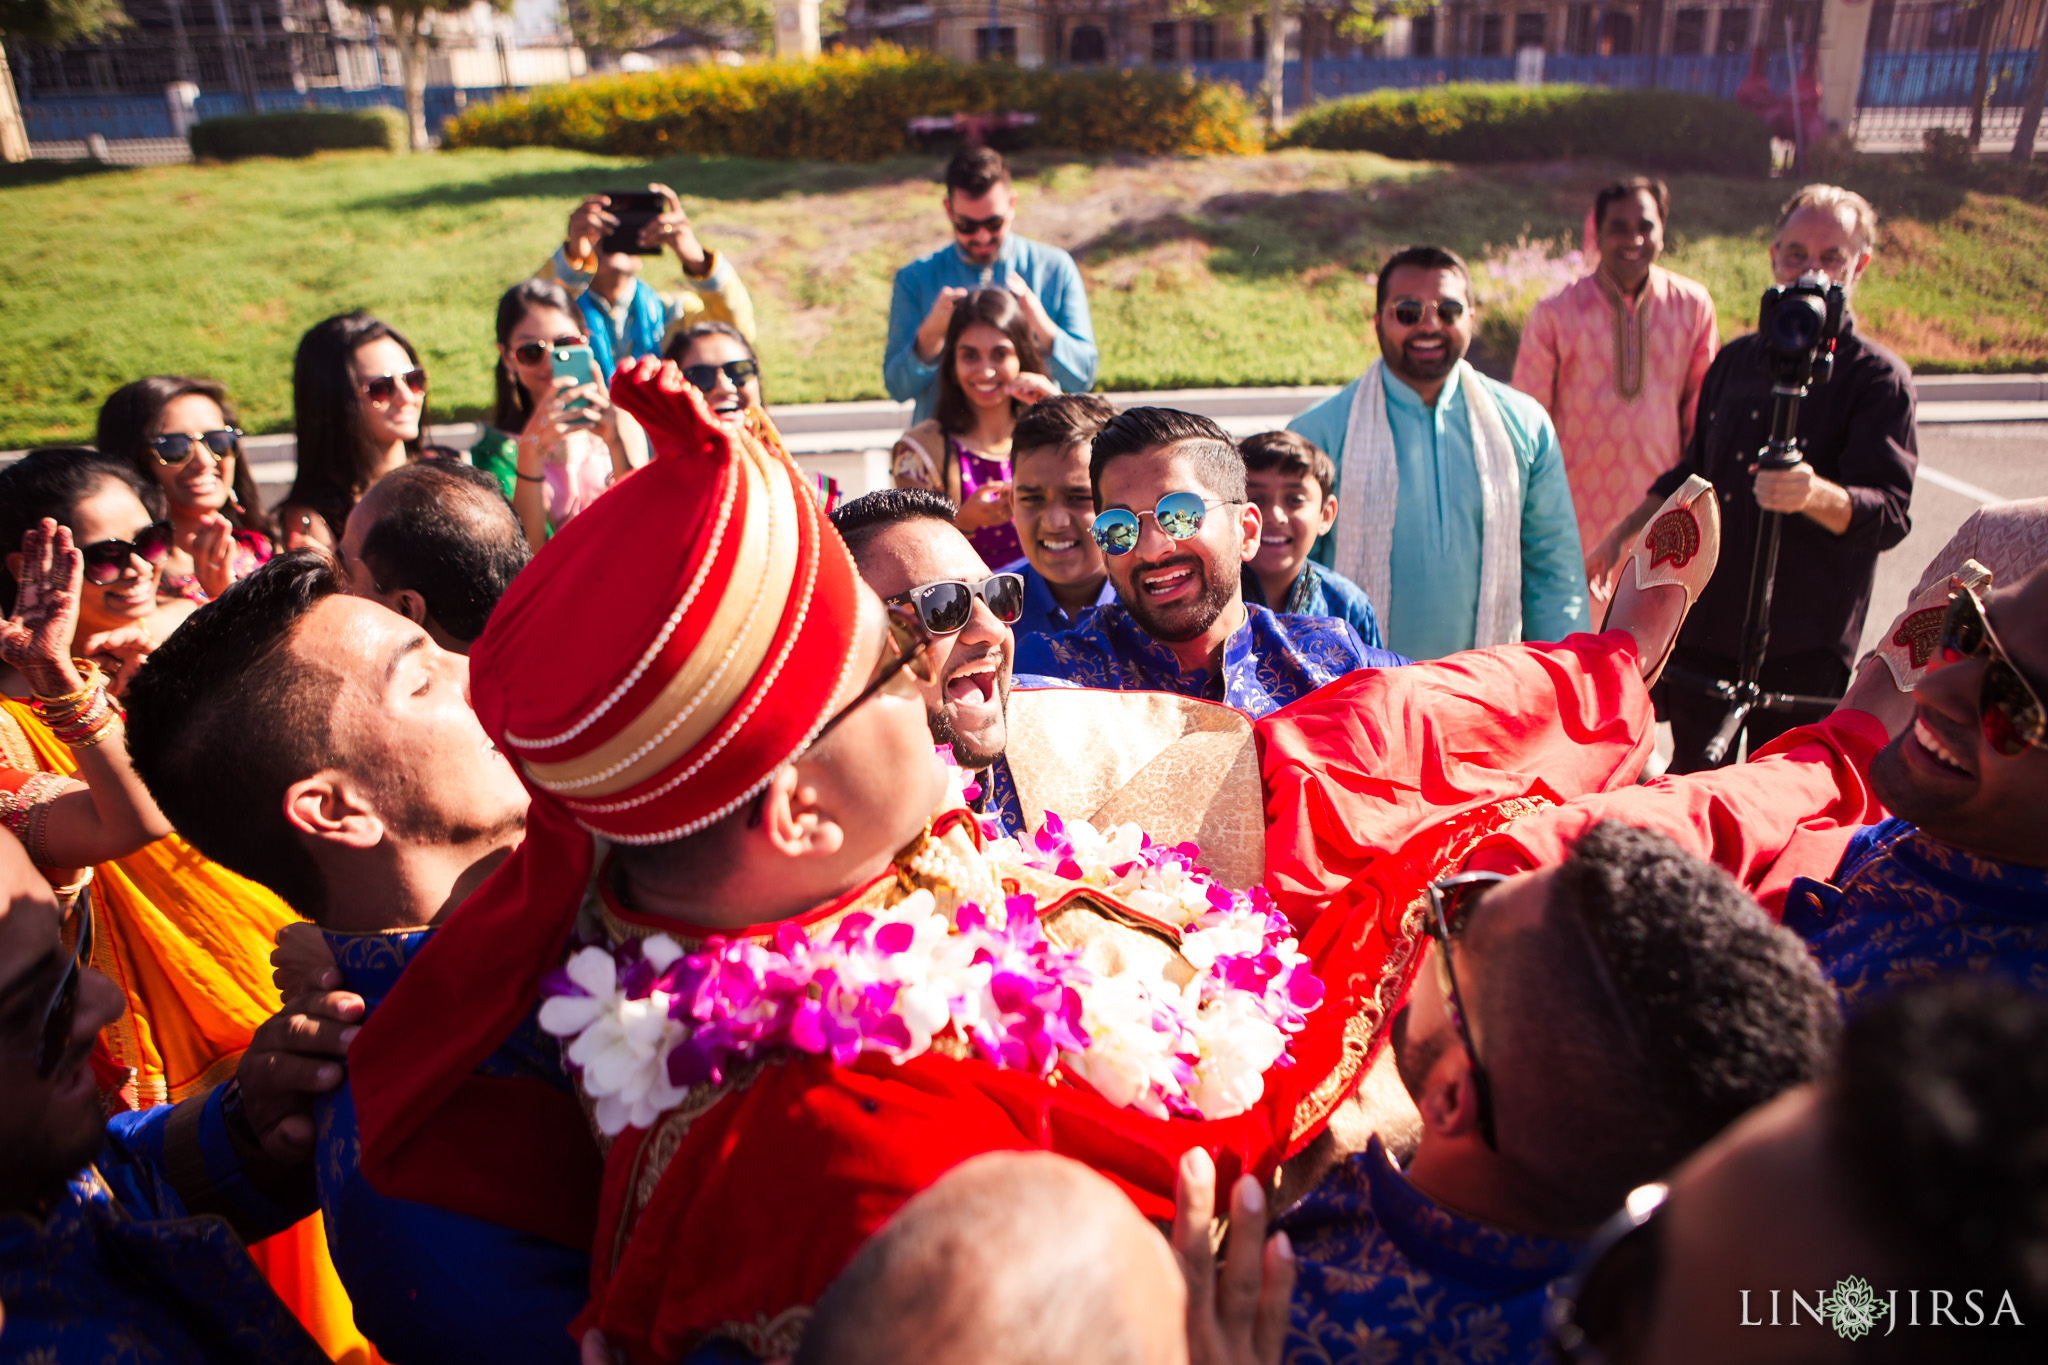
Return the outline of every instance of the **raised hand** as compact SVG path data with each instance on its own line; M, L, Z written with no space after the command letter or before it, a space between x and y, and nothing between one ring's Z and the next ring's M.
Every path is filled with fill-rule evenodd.
M661 195L666 206L662 214L643 228L641 235L642 245L662 244L674 251L687 274L698 276L704 274L709 264L708 254L699 241L675 191L665 185L649 183L649 191Z
M87 638L81 647L81 653L98 663L108 676L110 693L119 698L128 682L154 649L156 642L145 624L138 624L97 633Z
M1296 1264L1285 1232L1266 1238L1267 1214L1265 1195L1256 1179L1242 1176L1233 1189L1223 1265L1219 1276L1210 1230L1214 1213L1216 1170L1206 1151L1195 1147L1183 1155L1177 1171L1173 1247L1188 1287L1188 1354L1191 1365L1277 1365L1285 1342Z
M236 543L233 537L233 524L220 512L211 512L201 523L192 552L198 584L209 598L218 597L234 582L233 560Z
M565 255L573 267L594 255L598 241L619 224L617 218L608 211L609 197L602 195L593 195L586 198L569 217L565 237Z
M914 352L926 363L934 362L942 351L946 333L949 327L955 304L971 292L965 288L948 286L941 289L920 326L913 343Z
M71 659L82 584L82 557L73 544L70 530L47 517L24 533L14 613L0 625L0 659L20 672L37 694L56 698L74 692L84 683Z

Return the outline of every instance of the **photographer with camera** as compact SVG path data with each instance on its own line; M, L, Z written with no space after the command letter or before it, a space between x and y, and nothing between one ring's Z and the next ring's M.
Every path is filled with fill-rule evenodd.
M1771 250L1772 275L1790 304L1782 322L1732 340L1717 355L1703 382L1695 430L1679 463L1653 483L1643 502L1586 557L1592 591L1600 599L1612 594L1623 551L1666 497L1695 472L1714 484L1720 500L1723 544L1729 548L1680 635L1661 698L1675 738L1671 772L1695 772L1731 707L1727 697L1680 680L1736 680L1740 671L1750 604L1751 554L1768 512L1782 516L1767 648L1756 682L1765 691L1838 699L1846 688L1871 593L1877 556L1906 537L1917 456L1914 385L1905 363L1858 331L1852 309L1841 310L1838 337L1825 340L1826 293L1837 284L1847 300L1871 259L1876 226L1874 210L1861 195L1832 185L1808 185L1782 206ZM1796 409L1797 460L1784 469L1758 467L1771 438L1777 387L1798 387L1794 371L1810 372L1813 382ZM1750 750L1813 715L1766 708L1747 717Z

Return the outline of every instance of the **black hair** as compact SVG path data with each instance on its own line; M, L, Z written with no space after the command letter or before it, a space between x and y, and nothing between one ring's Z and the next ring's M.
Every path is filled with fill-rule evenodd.
M1246 438L1238 446L1247 472L1277 470L1285 477L1312 479L1318 484L1322 496L1327 497L1335 491L1335 467L1330 457L1311 441L1295 432L1281 430L1259 433Z
M1844 1037L1839 1070L1823 1101L1825 1130L1859 1224L1875 1231L1915 1287L1957 1291L1956 1312L1964 1312L1963 1291L1984 1290L1986 1313L1996 1312L1999 1295L2010 1290L2021 1323L2036 1324L2048 1313L2048 1001L1993 978L1938 980L1881 997L1853 1018ZM2038 1349L1998 1342L2006 1333L1984 1332L1942 1339L1943 1361L2038 1360ZM1871 1358L1891 1359L1877 1342Z
M1659 220L1668 224L1670 196L1668 186L1662 180L1638 175L1618 180L1602 187L1596 194L1594 204L1594 224L1596 232L1604 223L1604 215L1609 205L1628 198L1639 192L1649 194L1656 208Z
M931 519L953 525L958 514L956 505L941 494L924 488L907 487L876 490L842 503L828 515L851 554L857 558L865 547L890 526L919 518Z
M1247 497L1243 463L1235 442L1221 426L1204 416L1168 408L1143 406L1128 408L1115 415L1093 439L1089 477L1098 509L1102 506L1101 481L1104 469L1114 460L1174 445L1194 456L1197 474L1211 495L1228 501L1241 502Z
M972 324L986 324L1005 334L1015 351L1021 372L1045 373L1032 324L1017 297L1005 288L978 289L955 302L939 358L932 414L943 431L956 436L973 431L978 419L957 375L956 352L960 337ZM1026 406L1013 397L1009 403L1013 417Z
M456 461L430 459L393 471L375 486L376 518L362 539L360 555L381 594L410 589L421 594L428 617L450 636L466 645L480 636L496 603L531 558L531 548L493 476Z
M303 335L294 356L293 381L296 476L285 501L312 509L323 517L338 542L349 512L371 480L368 451L362 429L354 354L362 346L386 337L400 344L416 368L421 364L417 352L405 336L360 310L323 319ZM409 455L418 456L420 439L406 443Z
M24 535L46 518L70 527L75 507L98 491L108 481L118 482L133 491L152 519L161 520L166 516L164 492L153 480L145 480L126 459L84 447L52 447L33 450L0 472L0 612L12 614L18 582L4 566L6 555L20 551Z
M500 297L495 318L495 336L500 352L494 364L494 402L491 425L501 432L515 435L524 428L534 409L533 401L519 381L503 353L520 322L536 308L557 309L575 320L580 331L585 323L576 305L562 287L551 279L531 278L511 287Z
M239 427L239 419L222 383L206 377L150 376L125 384L106 398L97 417L95 444L100 451L128 460L143 479L154 484L160 463L147 442L158 433L162 412L172 401L185 396L202 396L216 403L229 427ZM276 533L270 518L264 510L249 462L237 441L234 451L233 501L221 511L239 529L274 538Z
M752 342L733 324L720 320L705 320L693 324L669 337L662 349L662 358L680 364L696 341L711 336L727 337L739 343L749 359L754 361L757 367L756 385L760 388L762 406L766 406L765 377L758 373L759 357Z
M1840 1031L1835 997L1798 935L1772 922L1734 879L1660 834L1608 820L1591 826L1555 871L1539 926L1523 932L1502 931L1482 914L1473 920L1477 987L1465 986L1493 1081L1499 1138L1555 1208L1595 1225L1636 1185L1657 1178L1748 1110L1826 1071Z
M987 146L962 148L951 158L943 175L949 198L956 192L974 198L985 195L998 185L1010 184L1009 171L1001 155Z
M1117 409L1100 395L1084 394L1057 394L1031 404L1018 415L1012 434L1012 462L1024 451L1050 448L1061 449L1077 444L1088 445L1117 414Z
M328 767L343 766L332 752L331 715L342 677L327 665L295 655L289 647L301 623L321 602L346 591L341 569L326 551L307 550L276 556L189 617L149 658L126 693L127 743L133 765L164 814L183 837L208 858L269 888L310 919L320 920L326 908L325 885L317 865L284 815L285 793L292 784Z
M1476 308L1478 301L1467 262L1456 253L1446 248L1432 245L1412 245L1396 251L1383 264L1376 279L1375 314L1383 311L1386 305L1389 278L1394 271L1404 267L1435 271L1452 270L1464 280L1469 302Z

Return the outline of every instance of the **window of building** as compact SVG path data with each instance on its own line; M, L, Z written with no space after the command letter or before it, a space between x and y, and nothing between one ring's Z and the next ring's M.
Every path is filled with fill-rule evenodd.
M1746 8L1731 8L1720 11L1715 44L1715 53L1724 55L1742 52L1748 48L1751 11Z
M1002 60L1014 63L1017 59L1017 29L1011 25L995 29L997 39L994 56ZM987 61L991 59L990 42L991 31L986 25L975 28L975 56L977 61Z
M1489 13L1477 17L1476 24L1475 47L1479 55L1497 56L1502 54L1505 23L1505 16L1497 13Z
M1563 46L1565 51L1578 55L1590 55L1593 50L1592 24L1596 6L1588 3L1573 3L1567 9L1565 31Z
M1515 16L1514 33L1514 44L1517 51L1530 47L1544 48L1546 40L1546 14L1539 12L1520 12Z
M1867 51L1884 51L1890 48L1890 36L1896 11L1894 0L1874 0L1866 41Z
M1410 56L1418 58L1434 57L1436 53L1436 18L1433 13L1413 17L1411 24Z
M1633 54L1634 48L1634 21L1631 15L1609 9L1599 20L1596 50L1600 56L1620 56Z
M1177 45L1178 27L1176 22L1154 22L1151 26L1150 61L1159 64L1174 64L1178 59Z
M1190 20L1188 24L1188 56L1190 61L1212 61L1216 59L1216 49L1217 31L1215 22L1210 20Z
M1251 47L1251 60L1263 62L1266 58L1267 52L1266 24L1264 15L1254 15L1252 22Z
M1071 35L1069 46L1069 60L1076 64L1100 64L1106 59L1106 44L1103 30L1091 24L1075 27Z
M1674 17L1671 52L1675 55L1699 55L1705 51L1707 11L1701 7L1679 8Z

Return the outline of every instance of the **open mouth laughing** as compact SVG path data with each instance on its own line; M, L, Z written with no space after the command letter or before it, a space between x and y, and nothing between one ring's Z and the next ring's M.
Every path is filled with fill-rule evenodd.
M1913 745L1932 767L1965 778L1974 778L1976 773L1966 760L1938 736L1922 715L1916 715L1911 730Z
M1181 557L1157 566L1139 571L1134 578L1134 583L1140 595L1148 602L1163 603L1194 596L1202 587L1199 561L1191 557Z

